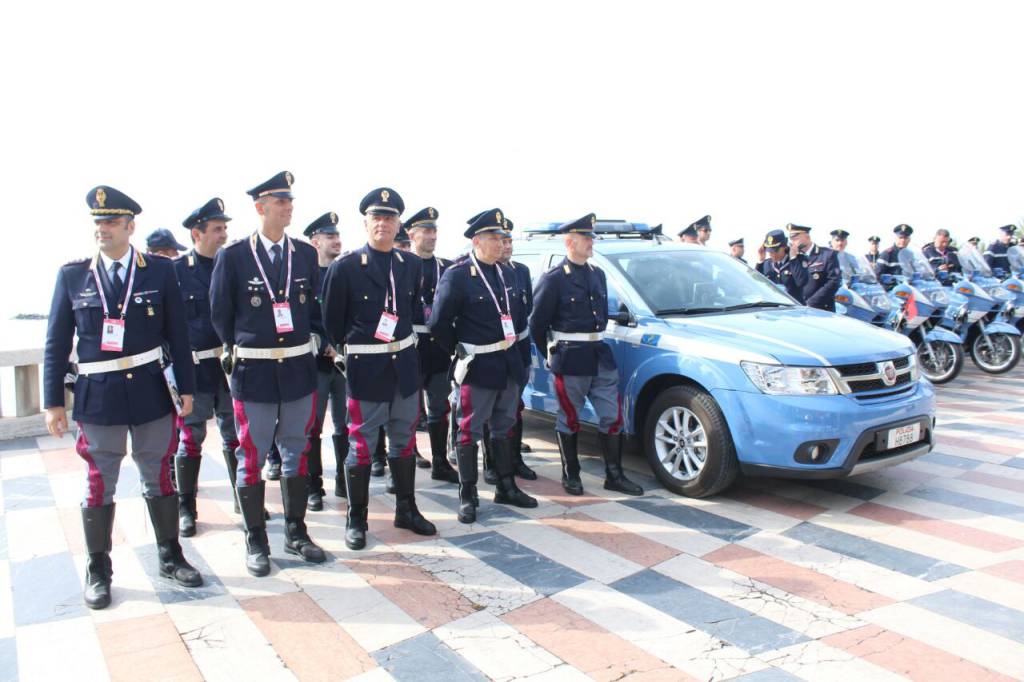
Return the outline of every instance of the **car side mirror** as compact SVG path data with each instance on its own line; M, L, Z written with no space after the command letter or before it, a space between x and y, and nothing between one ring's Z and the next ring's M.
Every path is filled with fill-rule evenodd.
M617 311L609 315L609 319L613 320L619 325L633 327L637 326L637 321L624 303L620 303Z

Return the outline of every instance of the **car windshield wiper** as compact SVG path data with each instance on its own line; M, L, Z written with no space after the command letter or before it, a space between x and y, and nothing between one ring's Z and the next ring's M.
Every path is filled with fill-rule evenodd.
M666 315L681 314L685 315L726 312L738 310L765 307L790 307L792 304L778 302L762 301L757 302L740 304L730 306L718 307L699 307L683 308L661 309L655 312L658 315Z
M719 309L725 311L731 311L763 307L790 307L793 305L789 303L766 301L758 301L758 302L738 304Z
M725 309L718 307L695 307L693 308L682 308L660 309L655 313L658 315L663 315L682 314L686 315L691 314L697 314L719 312Z

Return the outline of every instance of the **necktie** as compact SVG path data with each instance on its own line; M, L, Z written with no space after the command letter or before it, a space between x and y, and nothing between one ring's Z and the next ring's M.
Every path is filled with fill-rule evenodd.
M280 279L282 260L282 248L280 244L273 244L270 250L272 269L274 284L276 286Z
M120 298L122 291L123 282L121 277L120 272L122 266L120 262L114 262L111 268L111 280L113 291L115 298Z

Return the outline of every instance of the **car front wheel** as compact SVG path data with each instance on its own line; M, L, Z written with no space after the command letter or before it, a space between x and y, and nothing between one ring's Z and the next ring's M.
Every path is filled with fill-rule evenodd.
M675 493L696 498L711 496L727 488L738 474L738 464L733 443L724 416L714 399L706 391L688 386L675 386L662 391L654 401L647 415L643 436L645 450L650 466L662 485Z

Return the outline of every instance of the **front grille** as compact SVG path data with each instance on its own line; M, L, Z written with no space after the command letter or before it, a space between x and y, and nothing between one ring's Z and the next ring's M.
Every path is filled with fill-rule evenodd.
M907 357L898 358L893 361L894 367L898 370L903 369L909 366L910 362L910 356L905 356Z
M855 381L847 382L852 392L856 393L897 388L910 382L910 372L897 376L895 384L887 385L880 379L876 379L860 381Z
M841 376L856 376L869 374L873 374L877 372L877 367L876 363L870 362L862 363L838 366L835 369L839 372Z

